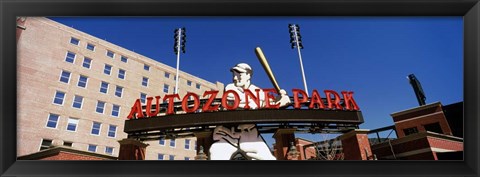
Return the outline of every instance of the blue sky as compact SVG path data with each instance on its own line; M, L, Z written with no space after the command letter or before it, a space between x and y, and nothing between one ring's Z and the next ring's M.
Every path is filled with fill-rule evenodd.
M176 56L173 50L173 32L175 28L185 27L187 32L186 54L181 54L180 69L194 75L212 82L219 81L226 84L231 83L231 74L229 68L240 62L248 63L253 67L254 73L252 83L263 88L273 88L254 52L255 47L261 47L271 66L279 85L291 95L291 89L296 88L304 89L297 50L290 47L288 28L289 23L299 24L304 47L301 51L309 91L315 89L322 91L328 89L338 91L353 91L355 99L363 114L365 122L359 127L363 129L374 129L394 124L389 114L418 106L414 91L405 76L414 73L419 80L426 94L427 103L440 102L444 105L463 101L463 17L150 17L146 18L134 17L111 18L103 17L57 17L51 19L161 62L176 67ZM297 135L309 139L320 140L319 135ZM270 135L266 135L267 142L271 143Z

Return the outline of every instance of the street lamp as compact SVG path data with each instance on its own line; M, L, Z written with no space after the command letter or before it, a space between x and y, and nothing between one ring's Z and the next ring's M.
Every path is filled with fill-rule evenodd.
M307 94L307 97L309 92L307 86L306 79L303 66L302 58L301 54L300 49L303 49L303 45L302 43L300 31L300 26L299 28L298 24L288 24L290 36L290 41L292 49L296 47L297 48L300 64L302 75L305 90Z
M185 51L186 36L185 32L186 32L185 27L181 28L178 28L174 30L174 40L175 38L174 47L174 52L176 53L177 57L176 77L175 79L176 81L174 93L177 94L178 92L179 73L180 54L180 51L182 51L182 53L185 53Z

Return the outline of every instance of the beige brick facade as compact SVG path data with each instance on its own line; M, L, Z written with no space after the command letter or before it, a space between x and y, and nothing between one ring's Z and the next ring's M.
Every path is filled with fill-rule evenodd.
M118 140L125 139L127 135L123 133L124 123L132 105L136 99L140 98L140 94L144 92L148 96L164 96L164 84L169 85L168 93L173 93L175 84L175 68L166 65L98 38L42 17L28 17L25 23L26 28L18 39L17 47L17 156L22 156L39 151L43 139L53 140L53 144L63 144L63 141L73 142L72 147L79 150L88 150L89 144L96 145L96 153L105 154L105 147L113 147L113 156L118 156L119 146ZM170 155L174 155L176 160L183 160L186 156L194 160L195 152L195 138L190 138L190 150L185 150L185 139L177 139L174 148L170 147L170 140L165 140L165 146L159 145L159 141L148 141L146 160L157 160L159 154L164 154L167 161ZM200 94L207 90L223 90L224 85L220 82L212 83L184 72L180 72L179 93L182 98L188 91ZM67 130L68 118L74 118L78 120L76 131ZM50 114L59 115L58 121L50 125L57 125L53 128L46 127ZM62 105L54 104L54 99L57 91L65 93ZM75 95L83 97L81 109L72 107ZM100 134L96 135L91 134L93 122L101 123ZM71 73L67 83L59 81L63 70ZM77 86L80 76L87 76L86 88ZM103 114L95 112L98 101L105 102ZM75 53L75 58L73 64L66 61L67 52ZM100 93L101 82L108 82L108 93ZM114 104L120 107L119 116L112 116L112 110ZM108 137L110 125L116 126L115 137ZM115 96L116 86L124 87L121 97ZM84 57L91 58L90 68L83 67ZM105 64L112 66L110 75L104 74ZM118 78L119 69L126 70L125 79ZM79 45L69 43L72 37L79 40ZM107 50L114 52L114 59L106 56ZM143 77L148 78L148 86L142 86ZM87 49L87 43L95 46L94 51ZM121 62L121 56L128 57L127 62ZM151 66L148 71L144 69L144 65ZM164 73L170 73L170 77L166 78ZM187 81L191 81L192 85L187 85ZM195 87L199 84L200 88Z

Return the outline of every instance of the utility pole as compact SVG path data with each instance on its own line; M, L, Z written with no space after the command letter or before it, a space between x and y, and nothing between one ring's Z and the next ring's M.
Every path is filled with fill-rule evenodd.
M307 86L306 79L304 71L303 63L301 54L300 49L303 49L303 45L301 39L300 30L300 26L299 28L298 24L289 24L290 41L292 49L296 47L297 48L300 64L302 75L305 90L307 94L307 97L309 92Z
M174 47L174 52L176 53L177 57L176 74L175 79L176 81L174 93L177 94L178 94L178 90L179 74L180 56L180 49L184 54L185 52L186 34L185 33L186 31L184 27L183 28L179 28L175 29L174 34L174 40L175 38Z

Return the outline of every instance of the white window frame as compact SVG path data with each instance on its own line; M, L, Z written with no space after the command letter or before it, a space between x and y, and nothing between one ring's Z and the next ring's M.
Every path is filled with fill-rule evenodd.
M163 91L164 93L168 93L169 91L169 87L171 87L167 84L164 84ZM166 88L166 92L165 90Z
M47 121L45 125L46 128L52 129L56 129L58 128L58 124L60 119L60 115L51 113L50 112L47 118ZM55 123L55 127L48 127L48 122L49 124L51 115L56 115L57 117L57 119Z
M106 146L105 149L105 154L109 155L114 155L115 151L115 148L114 147ZM112 150L111 154L109 153L107 153L107 149L109 148L113 149Z
M188 86L192 86L192 81L188 80L187 79L187 84Z
M190 144L191 140L189 139L185 139L184 144L185 142L184 147L184 149L187 150L191 150L191 148ZM185 147L188 145L188 148ZM187 142L188 140L188 144Z
M126 70L119 68L117 78L124 80L126 79ZM123 78L120 77L120 72L123 71Z
M89 57L84 56L84 59L82 63L82 67L84 68L91 69L91 67L93 59L92 59ZM89 67L88 68L84 66L86 58L87 59L91 60L90 61L89 66L88 64Z
M117 85L116 84L115 90L115 94L113 94L117 97L122 98L123 97L123 93L124 87ZM120 95L119 97L117 94L117 89L120 88L121 88Z
M88 83L88 78L90 77L83 75L79 75L79 80L78 78L77 86L81 88L87 89ZM81 81L81 78L84 77L86 78L85 83L85 87L83 87L79 85Z
M170 78L171 73L167 72L165 72L164 75L165 78Z
M147 77L142 77L142 86L147 87L148 87L149 78ZM145 86L144 84L145 82Z
M120 105L112 104L112 108L111 115L113 117L119 117L120 115L121 110L121 106ZM118 108L118 115L117 116L113 115L114 111L114 107L117 106Z
M70 44L78 46L80 45L80 39L73 37L71 37L70 42ZM77 40L77 44L72 43L73 38L74 39Z
M51 141L51 145L50 143L49 148L53 143L53 139L50 139L42 138L40 142L39 151L43 150L42 149L43 143L44 140L48 140ZM45 148L48 149L48 148L49 147Z
M169 146L170 147L175 148L177 143L176 144L176 139L172 139L170 139ZM172 140L173 140L174 144L174 146L172 146Z
M66 131L73 132L77 132L79 123L79 120L81 119L69 117L67 120ZM70 123L75 123L75 129L74 131L70 130L68 130L68 127Z
M75 52L67 51L65 57L64 61L70 63L74 64L76 59L77 55ZM71 62L67 61L67 58L69 53L70 53L74 54L73 61Z
M125 56L121 55L120 60L120 61L124 63L128 63L129 58ZM122 60L125 58L125 61Z
M113 125L110 124L108 129L107 136L107 137L112 138L116 138L118 126L114 125ZM111 137L113 136L110 136L111 129L109 129L113 126L115 127L114 135L116 136Z
M102 80L100 84L100 88L99 92L103 94L108 94L108 91L110 83L103 81ZM106 92L105 93L101 91L102 89L102 84L104 83L108 84L107 85L105 89L106 89Z
M175 155L169 155L169 160L175 160Z
M147 94L141 92L140 95L140 100L142 104L145 104L146 102ZM146 96L143 96L144 95Z
M144 70L149 71L150 71L150 65L144 64Z
M108 64L105 64L104 67L103 73L110 76L112 73L113 66ZM104 72L107 70L107 66L110 66L110 69L108 74Z
M166 144L166 139L162 138L160 139L159 140L159 145L161 146L165 146ZM160 141L163 140L164 144L161 144Z
M62 77L63 79L63 74L64 72L68 72L69 73L68 80L66 83L66 84L69 84L71 79L72 73L72 72L65 70L61 70L59 81L59 82L64 83L66 82L61 81Z
M87 42L86 49L91 51L95 52L96 46L97 45L92 44ZM92 50L88 48L89 45L93 46L93 49Z
M115 52L114 52L110 50L106 50L106 56L113 59L115 58ZM112 57L108 56L109 51L110 52L114 55Z
M95 112L99 114L104 114L106 105L106 102L98 100L97 99L97 103L95 108ZM100 102L104 102L103 103L102 113L97 112L98 107Z
M98 145L90 144L87 145L87 150L88 152L92 152L96 153L98 148ZM95 150L94 151L90 151L90 146L94 146L95 148Z
M74 97L72 101L72 108L81 110L83 107L84 97L79 95L74 95ZM78 108L74 107L75 102L75 98L78 96L82 98L80 103L80 107Z
M197 89L201 89L201 84L197 83L196 82L196 87Z
M161 153L158 153L157 157L157 160L165 160L165 154ZM163 159L160 159L158 158L161 154L162 158Z
M100 122L93 121L92 124L91 131L90 129L90 134L96 136L100 136L102 127L102 123ZM94 128L95 123L99 123L100 125L99 129L98 130L98 134L93 134L92 132Z
M53 104L63 106L65 102L66 92L61 91L57 90L56 91L54 95L53 101L52 102ZM58 98L56 96L58 92L62 92L64 95L62 99L62 103L61 104L55 103L55 99Z

